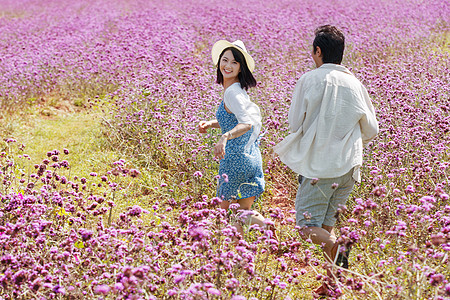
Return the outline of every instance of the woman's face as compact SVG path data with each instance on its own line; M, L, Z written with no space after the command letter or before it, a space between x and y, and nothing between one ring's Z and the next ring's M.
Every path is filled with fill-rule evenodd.
M221 58L220 63L220 70L224 79L224 81L227 80L237 79L240 71L240 63L236 61L231 50L227 50L223 55Z

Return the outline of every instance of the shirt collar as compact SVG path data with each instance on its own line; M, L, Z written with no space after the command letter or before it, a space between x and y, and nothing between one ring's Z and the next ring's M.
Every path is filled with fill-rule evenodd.
M321 66L318 68L325 69L329 69L343 72L348 74L353 75L347 68L341 65L330 63L326 63Z

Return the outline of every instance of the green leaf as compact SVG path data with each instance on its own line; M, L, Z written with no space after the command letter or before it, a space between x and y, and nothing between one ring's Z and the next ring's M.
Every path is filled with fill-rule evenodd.
M64 208L61 208L57 213L62 216L63 215L69 215L65 210Z
M83 249L84 248L84 244L83 242L78 240L78 242L77 240L74 244L75 247L79 249Z

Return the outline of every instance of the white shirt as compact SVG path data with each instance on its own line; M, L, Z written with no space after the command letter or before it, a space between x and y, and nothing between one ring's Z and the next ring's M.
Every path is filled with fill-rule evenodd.
M236 116L238 123L245 124L249 124L253 126L253 131L244 149L246 150L255 142L259 135L261 130L262 124L261 119L261 115L259 107L251 101L248 95L245 90L241 88L241 86L239 82L233 84L226 89L224 93L224 102L226 107Z
M284 140L273 148L283 162L295 172L307 178L333 178L343 176L354 167L353 178L360 183L360 174L359 170L362 165L363 147L376 136L379 131L374 109L366 89L358 79L346 67L336 64L323 64L321 67L306 73L299 79L295 87L288 117L290 133Z

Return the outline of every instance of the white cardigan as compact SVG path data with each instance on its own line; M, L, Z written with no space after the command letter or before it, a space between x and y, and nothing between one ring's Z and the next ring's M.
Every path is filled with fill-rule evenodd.
M323 64L322 66L303 75L296 84L288 117L290 133L284 140L273 148L283 162L295 172L307 178L335 178L345 174L354 168L353 178L360 183L360 174L359 170L362 165L363 147L377 135L379 129L374 109L367 91L360 81L345 67L335 64Z
M236 116L238 123L249 124L253 126L253 131L244 149L246 150L255 142L259 135L261 130L262 124L261 118L262 119L259 107L254 103L250 99L248 95L245 90L241 88L241 86L239 82L233 84L226 89L224 93L224 102L226 107Z

